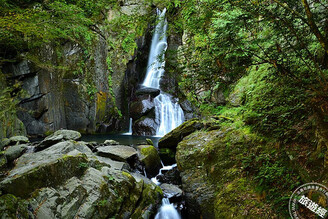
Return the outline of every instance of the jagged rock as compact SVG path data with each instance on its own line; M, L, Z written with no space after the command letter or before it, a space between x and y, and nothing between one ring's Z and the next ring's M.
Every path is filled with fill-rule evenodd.
M148 136L155 135L156 133L156 129L157 125L154 119L146 117L142 117L133 124L133 134L136 135L141 135Z
M201 216L204 218L215 218L214 214L213 203L215 203L215 188L212 184L208 183L207 170L204 168L198 168L201 162L205 162L209 159L204 149L205 145L217 138L217 136L220 136L221 132L216 130L217 131L205 132L196 132L187 136L184 140L180 142L177 148L176 158L182 181L182 187L185 194L186 203L188 208L188 214L192 215L196 218L199 218Z
M155 97L159 95L160 94L160 90L155 88L145 88L147 87L139 89L136 91L136 95L139 96L145 95L149 95L154 98Z
M109 158L100 156L96 156L96 160L101 164L105 166L107 166L113 169L118 170L130 170L130 165L125 162L115 161Z
M118 142L114 140L105 140L104 144L107 145L119 145L119 142Z
M70 178L65 184L57 189L53 188L43 188L33 194L29 202L37 218L53 218L57 217L62 218L125 218L126 216L130 218L145 218L146 213L154 214L157 205L162 195L161 190L156 185L152 184L136 175L132 175L126 172L117 171L113 171L107 167L103 167L99 170L89 167L81 178L74 177Z
M126 161L130 161L137 157L137 151L132 147L120 145L116 145L118 146L106 146L97 148L97 154L100 156L107 157L117 161L121 161L125 162Z
M44 187L55 186L59 185L67 180L73 176L78 176L82 175L85 169L84 166L79 165L82 163L88 163L85 155L75 151L76 152L72 151L66 155L58 154L46 154L41 152L33 154L24 154L29 156L34 155L36 156L32 156L38 159L29 159L25 156L22 160L18 159L17 165L9 174L0 184L0 189L6 193L10 193L23 198L27 198L31 193L37 189Z
M185 113L192 113L193 111L193 109L191 103L187 100L182 101L184 102L179 103L181 107Z
M36 146L36 151L39 151L49 147L52 145L53 145L63 140L64 138L64 136L62 135L55 135L53 136L49 136L47 137Z
M156 178L159 182L164 183L179 185L181 185L181 179L179 169L178 171L177 166L176 166L169 170L161 170L162 174L157 176Z
M154 110L155 106L154 101L149 98L145 98L147 99L142 99L131 103L130 108L130 117L134 120L136 120L142 117L143 116L145 116L153 110Z
M29 139L27 137L23 136L14 136L10 138L9 139L9 143L7 143L7 145L4 146L10 145L13 145L27 143L29 142Z
M201 129L203 126L199 119L193 119L188 121L187 121L182 124L178 127L170 132L160 139L158 144L159 148L166 148L175 149L180 141L182 141L182 139L195 131Z
M5 150L4 154L8 162L10 162L16 159L22 155L27 149L27 145L25 144L21 144L23 145L17 145L11 146Z
M81 138L81 134L79 132L71 130L59 130L47 137L36 146L36 151L39 151L49 147L50 146L62 141L67 140L78 140Z
M139 157L141 161L145 166L147 174L151 175L149 176L154 176L158 174L158 172L161 167L161 161L157 150L154 146L150 145L139 145L138 148L140 154Z
M182 194L183 196L183 192L178 186L171 184L164 183L160 185L160 186L166 197L170 199L174 199L181 198Z

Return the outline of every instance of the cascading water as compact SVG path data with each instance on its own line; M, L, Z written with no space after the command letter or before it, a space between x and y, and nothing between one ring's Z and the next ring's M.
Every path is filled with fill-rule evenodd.
M127 133L123 133L123 135L132 135L132 118L130 118L129 123L129 131Z
M148 62L147 71L146 77L144 81L143 86L153 88L160 89L160 81L165 71L164 69L165 65L165 52L167 48L167 39L166 35L167 25L167 21L165 17L166 9L161 12L158 8L157 10L158 20L152 40L150 53ZM162 91L154 100L155 106L155 113L156 121L158 125L156 132L156 136L163 136L184 122L184 115L183 111L177 101L172 98L171 96Z
M155 219L177 219L181 218L179 214L174 207L173 204L170 204L169 199L165 198L162 201L162 205L159 212L156 214Z
M156 136L163 136L184 122L184 115L183 111L177 101L170 95L164 92L160 88L160 81L165 71L165 52L167 48L167 39L166 35L167 25L167 19L165 18L166 8L162 12L157 8L157 24L152 39L151 48L148 62L147 71L146 77L142 86L158 89L160 90L160 94L154 99L155 107L155 114L156 122L158 125L156 132ZM179 219L181 218L178 212L166 197L162 201L162 205L160 209L155 218L156 219ZM151 179L157 184L160 183L155 178ZM173 168L171 167L165 167L165 165L162 169Z

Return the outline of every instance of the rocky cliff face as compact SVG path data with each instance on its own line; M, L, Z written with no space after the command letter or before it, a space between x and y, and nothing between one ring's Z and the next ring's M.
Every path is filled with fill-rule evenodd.
M84 133L105 132L115 132L128 127L128 103L132 96L135 88L143 77L144 71L140 66L146 66L148 49L146 42L150 42L147 32L140 38L136 39L137 48L134 55L128 54L124 50L112 48L109 44L113 39L118 40L116 33L107 27L110 22L120 16L128 16L134 13L141 14L152 13L148 5L142 1L123 1L120 9L114 9L107 11L102 24L98 24L93 27L97 36L93 43L93 51L87 51L80 45L68 41L55 44L49 43L41 48L21 55L21 60L14 63L8 63L2 66L2 71L9 80L22 81L22 87L26 92L25 98L21 100L19 106L18 117L24 124L28 135L43 135L62 128L77 130ZM2 137L9 137L9 132Z

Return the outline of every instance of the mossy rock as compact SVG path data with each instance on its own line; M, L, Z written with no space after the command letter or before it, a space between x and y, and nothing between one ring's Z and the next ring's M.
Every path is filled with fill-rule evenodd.
M21 144L23 145L17 145L11 146L5 151L4 155L5 155L8 162L12 162L13 161L19 157L27 150L27 145L25 144Z
M199 119L195 118L185 122L179 126L175 129L170 132L160 139L158 144L159 148L169 148L175 150L179 142L185 137L199 129L203 128L203 124Z
M222 187L222 188L217 195L214 205L216 219L217 218L275 218L279 218L278 217L268 204L266 204L262 197L254 191L254 186L250 180L246 178L237 178L237 179L226 185Z
M1 218L30 218L29 215L30 217L28 210L27 202L24 201L18 198L11 194L7 194L0 197L0 212Z
M156 175L161 167L161 161L157 150L154 146L150 145L139 145L138 148L140 154L139 157L141 161L145 166L146 170L147 173L153 176Z
M79 176L83 174L85 168L80 165L82 163L87 163L88 161L84 154L79 154L75 155L65 155L60 158L53 160L48 163L33 166L33 164L21 167L10 172L8 177L3 180L0 184L0 187L3 192L13 194L19 197L26 198L35 190L43 187L60 185L62 183L73 176Z

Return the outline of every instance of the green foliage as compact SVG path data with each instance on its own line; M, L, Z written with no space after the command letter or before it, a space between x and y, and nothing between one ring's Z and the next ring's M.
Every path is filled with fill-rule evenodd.
M102 200L98 201L96 205L100 207L105 207L108 203L108 201L104 199L105 200Z
M295 81L291 80L282 80L276 77L276 70L268 65L260 65L249 69L249 74L240 80L236 85L234 90L245 105L244 119L246 123L251 125L255 128L263 133L276 138L285 142L289 140L297 138L298 131L295 125L299 122L305 120L311 112L305 105L304 100L309 99L308 94L305 89L300 89Z
M21 85L21 83L17 81L13 82L14 83L9 86L7 85L6 80L4 75L0 70L0 138L9 137L11 137L11 135L15 134L15 130L13 130L21 127L17 127L17 117L16 113L18 109L19 99L19 98L23 98L25 96L25 92L24 92L20 89ZM24 134L22 133L16 133L19 134Z
M79 168L84 169L88 168L89 166L89 164L88 163L80 162L79 164Z

